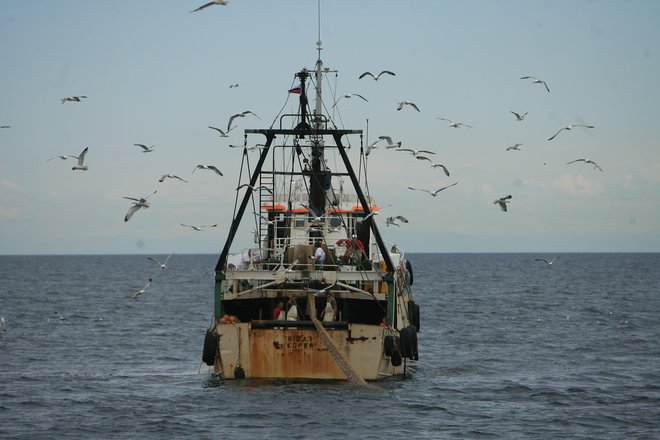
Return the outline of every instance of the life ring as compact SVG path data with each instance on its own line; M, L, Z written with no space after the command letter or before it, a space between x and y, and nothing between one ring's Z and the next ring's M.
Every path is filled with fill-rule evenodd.
M203 355L202 359L205 364L210 366L214 365L217 351L218 347L218 342L219 338L218 334L208 329L205 336L203 350Z

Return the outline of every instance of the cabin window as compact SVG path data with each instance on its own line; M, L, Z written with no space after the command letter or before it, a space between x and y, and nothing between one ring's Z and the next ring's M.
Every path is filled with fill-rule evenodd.
M297 228L304 228L305 226L305 220L306 216L303 214L295 214L294 219L294 227Z
M329 226L333 228L337 228L341 226L341 219L339 215L335 214L334 214L330 216L329 221Z

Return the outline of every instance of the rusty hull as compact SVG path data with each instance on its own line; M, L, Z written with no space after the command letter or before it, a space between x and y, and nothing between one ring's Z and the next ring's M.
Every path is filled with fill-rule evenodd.
M234 370L238 365L244 370L246 378L289 379L334 380L346 380L346 376L337 364L315 328L265 328L252 329L249 323L237 323L235 324L220 324L215 328L219 335L219 354L216 358L215 370L228 378L234 378ZM393 367L388 357L383 354L383 344L384 330L381 326L352 324L346 329L326 329L337 346L344 354L355 371L366 380L378 380L395 375L403 374L403 366Z

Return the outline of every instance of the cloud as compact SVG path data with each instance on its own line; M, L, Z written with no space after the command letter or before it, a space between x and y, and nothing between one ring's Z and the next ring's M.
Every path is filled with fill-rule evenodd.
M591 182L582 175L571 175L565 174L556 179L553 183L554 186L564 193L574 197L590 197L599 194L604 190L600 183Z
M0 179L0 189L14 191L16 192L21 191L21 188L15 183L11 181L3 179Z

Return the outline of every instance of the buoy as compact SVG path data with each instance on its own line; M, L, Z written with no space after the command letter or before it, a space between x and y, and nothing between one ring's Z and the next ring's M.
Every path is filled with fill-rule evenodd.
M391 355L390 358L392 365L396 367L400 366L402 362L402 358L400 342L400 338L398 336L394 336L396 337L393 337L393 350Z
M240 366L236 366L234 370L234 378L239 379L241 379L245 378L245 373L242 367Z
M209 329L208 329L205 336L203 350L203 355L202 359L205 364L209 366L214 365L217 351L218 347L218 337L217 333L213 332Z
M384 354L389 357L392 355L394 347L394 336L390 335L388 335L384 337Z

